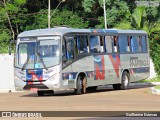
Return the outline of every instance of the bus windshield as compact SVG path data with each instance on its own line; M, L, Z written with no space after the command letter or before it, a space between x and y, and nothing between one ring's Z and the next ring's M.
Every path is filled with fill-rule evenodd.
M60 37L39 37L38 39L32 40L20 42L18 46L17 53L15 60L15 66L22 69L22 70L27 69L48 69L46 68L51 67L59 64L60 60Z

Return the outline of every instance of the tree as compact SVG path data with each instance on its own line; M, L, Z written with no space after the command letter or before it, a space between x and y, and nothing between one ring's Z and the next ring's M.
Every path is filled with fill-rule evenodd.
M153 39L154 35L154 34L158 34L160 31L160 18L158 21L154 22L150 22L150 20L148 20L146 10L146 8L142 6L138 7L137 7L131 15L130 13L130 19L129 21L125 20L122 22L118 23L115 27L115 28L126 29L144 30L148 33L149 37L152 37Z
M17 15L19 12L23 12L26 10L21 7L26 3L26 0L2 0L0 5L0 10L1 10L0 14L2 17L3 22L7 28L10 29L12 35L12 39L15 39L15 35L16 37L15 32L16 34L15 29L18 30L18 24L20 23L19 21L23 22L21 21L23 20L18 19ZM8 27L9 25L9 28Z
M51 12L51 27L63 25L66 25L70 27L79 28L87 28L88 26L88 21L84 21L84 20L74 13L65 9L61 10L63 11L58 10L54 11L53 9ZM47 10L41 10L40 13L45 13L43 14L38 14L34 16L34 20L35 19L33 24L29 26L26 27L26 29L38 29L47 28L48 23Z
M126 19L128 15L127 13L129 12L129 8L127 2L123 0L105 0L106 4L106 8L107 24L109 28L113 27L117 22L122 21L125 17ZM97 17L99 22L96 26L96 28L104 28L104 18L103 14L104 16L103 9L103 0L84 0L83 5L85 12L89 13L88 14L88 16L92 15L92 17Z

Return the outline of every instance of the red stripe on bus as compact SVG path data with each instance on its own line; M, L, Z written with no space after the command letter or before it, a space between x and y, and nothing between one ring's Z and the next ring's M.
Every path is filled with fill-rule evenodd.
M120 58L118 54L116 54L115 57L115 59L113 55L109 55L109 57L111 61L117 76L119 79L119 72L120 62Z

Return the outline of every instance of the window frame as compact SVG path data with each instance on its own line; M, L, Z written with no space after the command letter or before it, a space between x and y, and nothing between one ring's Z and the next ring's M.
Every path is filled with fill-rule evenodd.
M86 55L90 54L90 50L89 47L90 49L89 40L89 35L87 34L74 34L73 37L74 35L74 46L75 54L78 55ZM85 37L86 35L87 41L87 45L88 49L87 47L88 51L87 53L77 53L76 50L77 43L77 39L75 39L76 36L81 36Z
M106 51L104 47L104 37L105 35L98 34L100 35L94 34L90 34L89 37L89 48L90 54L102 54L106 53ZM101 48L101 42L100 37L102 37L103 49L103 51L101 52L94 53L96 52L92 53L91 50L90 37L91 36L97 36L100 44L99 43L100 46L99 47Z
M144 52L142 50L142 46L141 49L142 54L143 53L148 53L148 39L147 41L148 37L144 35L142 36L141 37L141 38L144 37L145 38L146 46L146 51ZM142 40L142 38L141 40L141 44L143 47Z
M121 54L127 54L131 53L131 46L130 41L131 43L130 39L131 40L130 38L131 37L125 34L123 35L119 35L117 41L118 48L118 52ZM124 53L124 51L120 51L119 41L119 37L126 37L127 38L127 42L126 40L128 46L124 46L126 47L129 47L129 51L125 51ZM129 42L128 40L129 38Z

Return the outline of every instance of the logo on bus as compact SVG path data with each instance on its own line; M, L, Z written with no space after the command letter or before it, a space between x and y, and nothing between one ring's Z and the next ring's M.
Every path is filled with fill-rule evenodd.
M94 80L104 80L105 78L105 73L104 60L104 56L102 55L103 56L100 55L96 55L98 56L94 56L94 70L95 70L94 74L95 72L94 76Z
M27 77L27 81L26 79L28 85L29 84L33 84L34 81L40 81L38 82L42 83L43 75L43 71L41 70L34 70L36 71L32 70L27 70L26 73Z

